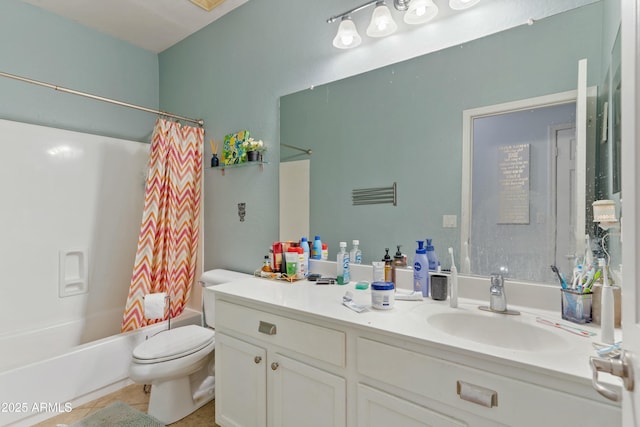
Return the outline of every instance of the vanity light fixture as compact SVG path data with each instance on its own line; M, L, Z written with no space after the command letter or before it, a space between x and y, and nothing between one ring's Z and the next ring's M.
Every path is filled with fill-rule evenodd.
M366 32L369 37L385 37L394 33L398 28L389 8L385 3L385 0L372 0L341 14L333 16L327 19L327 23L341 21L336 35L333 40L333 44L336 48L345 49L356 47L360 44L362 40L351 18L352 14L375 4L375 8ZM434 0L392 0L395 9L404 13L404 22L412 25L423 24L433 19L438 14L439 9ZM452 10L460 10L472 7L481 0L449 0L449 5Z
M449 0L449 7L454 10L461 10L469 8L473 6L479 2L481 0Z

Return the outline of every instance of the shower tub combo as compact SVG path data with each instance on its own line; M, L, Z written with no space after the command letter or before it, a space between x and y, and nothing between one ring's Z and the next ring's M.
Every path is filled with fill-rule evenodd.
M0 119L0 132L5 150L0 163L4 179L0 180L0 192L3 196L3 208L0 212L0 223L7 225L0 247L0 258L4 264L0 289L0 426L28 426L129 384L128 369L133 348L149 336L167 328L166 322L121 335L120 328L132 272L144 202L144 188L149 152L149 144L74 132ZM188 310L172 321L172 325L201 324L200 311ZM199 290L192 296L198 302Z

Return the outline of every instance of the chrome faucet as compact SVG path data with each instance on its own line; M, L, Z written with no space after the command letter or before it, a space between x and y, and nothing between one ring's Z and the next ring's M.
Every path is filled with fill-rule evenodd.
M489 309L492 311L503 312L507 310L507 305L506 294L504 288L504 279L502 275L493 273L490 277L491 286L490 287L490 300Z
M517 315L521 313L517 311L507 309L507 302L504 284L504 278L502 274L494 273L490 275L490 295L489 306L480 306L479 309L503 314Z

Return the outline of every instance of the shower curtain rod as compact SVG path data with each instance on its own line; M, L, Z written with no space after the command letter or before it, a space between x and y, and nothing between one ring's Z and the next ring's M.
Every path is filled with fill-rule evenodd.
M279 145L286 147L304 152L305 153L308 155L310 155L312 154L312 150L310 149L305 149L290 145L282 143Z
M7 73L0 71L0 76L10 78L16 80L41 86L67 93L81 96L109 103L160 115L198 124L200 126L204 126L204 119L194 119L177 115L170 113L120 101L75 90L35 80L20 76Z

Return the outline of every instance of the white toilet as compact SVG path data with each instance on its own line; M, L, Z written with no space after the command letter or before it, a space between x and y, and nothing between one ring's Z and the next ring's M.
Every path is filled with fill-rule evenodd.
M148 410L148 414L166 424L178 421L213 399L214 395L214 333L213 329L214 325L214 299L213 292L207 292L206 287L203 291L203 316L209 328L196 325L183 326L160 332L134 348L132 361L129 368L129 376L135 383L152 384ZM205 287L217 285L252 276L246 274L220 269L204 272L201 279Z

